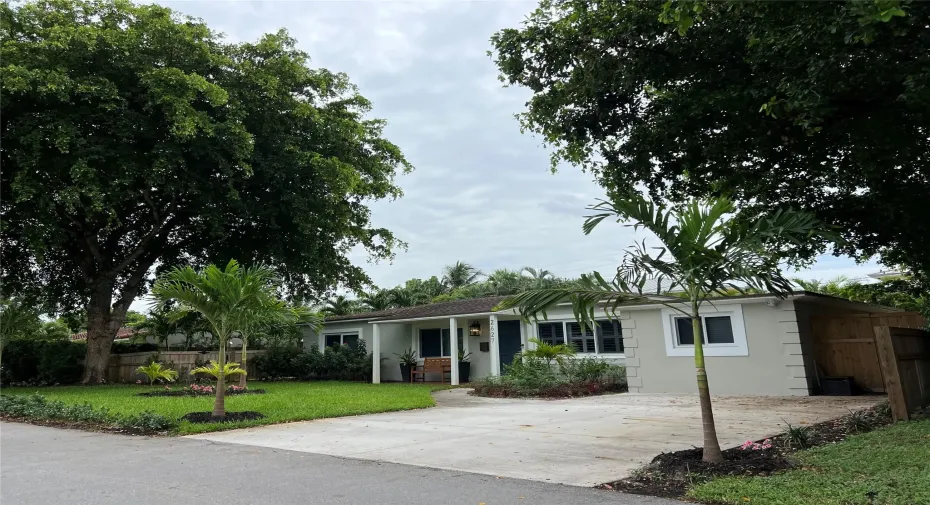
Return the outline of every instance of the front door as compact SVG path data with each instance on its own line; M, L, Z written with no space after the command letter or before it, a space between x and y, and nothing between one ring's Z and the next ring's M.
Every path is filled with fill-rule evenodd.
M504 369L504 365L508 365L512 363L516 355L522 350L522 346L520 330L520 320L508 320L506 321L498 321L498 328L499 350L501 369L502 373Z

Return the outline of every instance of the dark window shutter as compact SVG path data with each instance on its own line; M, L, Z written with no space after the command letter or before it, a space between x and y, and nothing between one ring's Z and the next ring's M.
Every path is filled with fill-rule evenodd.
M420 357L440 357L442 354L441 339L441 333L439 329L420 329Z
M565 343L564 338L564 333L562 323L540 323L538 326L538 335L540 340L545 343L552 345L556 345Z
M575 349L579 353L592 353L595 351L594 344L594 334L593 329L589 324L582 332L581 323L573 322L568 324L569 336L569 342Z
M693 333L692 320L686 317L680 317L675 319L678 342L679 345L694 345L694 337Z
M623 352L622 336L619 321L607 320L599 320L596 332L598 336L600 353L618 353Z
M709 344L729 344L734 343L734 338L730 316L713 316L704 318L704 322L706 330L706 342Z

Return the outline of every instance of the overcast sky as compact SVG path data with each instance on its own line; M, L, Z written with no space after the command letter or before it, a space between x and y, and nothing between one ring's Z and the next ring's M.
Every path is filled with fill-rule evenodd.
M286 28L312 58L312 65L346 73L374 105L373 116L387 119L386 137L401 148L416 171L396 179L406 195L397 201L372 203L374 225L388 227L410 246L406 252L399 250L395 262L365 266L371 277L379 286L390 287L412 277L438 275L444 265L461 259L487 272L496 268L543 267L560 276L572 276L596 269L609 270L634 238L631 230L619 224L603 223L588 237L581 230L585 206L603 195L603 191L578 169L567 165L554 175L549 173L549 154L538 137L521 133L513 114L523 111L529 93L525 89L501 87L494 64L487 55L490 35L501 28L517 26L537 3L522 1L393 2L283 1L194 1L164 2L174 9L202 19L233 41L256 40L261 34ZM840 275L859 277L878 270L877 264L856 265L851 259L826 256L799 277L828 278ZM358 253L352 260L364 265L367 256Z

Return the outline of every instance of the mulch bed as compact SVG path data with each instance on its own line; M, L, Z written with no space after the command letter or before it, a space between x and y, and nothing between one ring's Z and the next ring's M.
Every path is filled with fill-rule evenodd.
M660 454L653 459L651 463L634 472L630 477L597 486L601 488L627 493L674 498L682 497L695 485L721 476L765 476L797 466L791 455L798 450L790 446L785 433L770 438L772 447L764 450L744 450L738 447L722 451L725 461L718 463L709 463L702 461L703 449L697 447L690 449ZM849 414L840 418L808 426L808 448L843 441L851 434L847 421L853 414ZM891 424L891 416L874 408L866 411L870 424L870 430Z
M203 393L191 391L173 390L162 390L139 393L135 396L152 397L168 397L191 396L202 396L211 397L215 396L215 393ZM239 391L225 390L225 396L234 396L252 394L264 394L267 392L263 389L251 389L243 391Z
M184 420L194 423L201 424L205 423L232 422L255 420L264 418L263 414L254 411L226 412L225 418L217 418L213 417L213 412L194 412L186 414L179 419Z

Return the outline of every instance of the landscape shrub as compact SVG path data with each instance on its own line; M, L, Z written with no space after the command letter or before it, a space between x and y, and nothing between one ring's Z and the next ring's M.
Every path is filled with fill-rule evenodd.
M255 358L258 369L263 378L276 379L288 377L295 377L301 380L341 380L354 381L369 380L371 376L371 363L372 355L367 352L364 341L359 341L356 346L339 345L328 348L321 352L316 345L306 350L288 347L270 349L263 355Z
M625 368L621 366L616 366L593 358L567 359L555 370L544 360L533 355L518 356L511 365L505 365L505 375L481 379L473 382L474 394L481 396L504 397L547 397L554 398L580 396L625 391L627 386Z
M296 359L302 354L300 349L295 346L273 346L266 350L264 354L257 356L253 359L260 377L268 379L278 379L298 376Z
M61 341L16 340L8 343L4 348L2 359L3 373L1 379L4 384L50 385L57 384L72 384L79 381L83 373L83 360L86 354L86 344L82 342Z
M121 416L112 414L105 408L96 408L89 404L69 405L57 400L51 401L39 394L32 395L0 395L0 416L31 421L58 421L98 425L135 433L149 433L169 431L176 429L178 425L177 421L157 413L146 411L135 415Z

